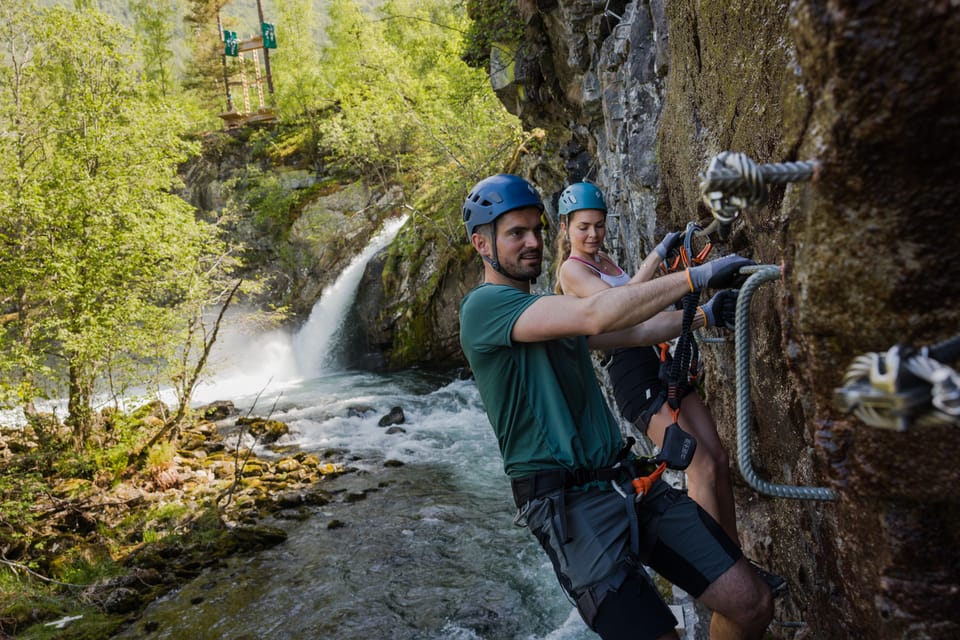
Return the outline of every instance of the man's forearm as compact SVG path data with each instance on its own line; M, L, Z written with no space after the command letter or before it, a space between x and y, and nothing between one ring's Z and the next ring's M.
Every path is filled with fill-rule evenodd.
M677 272L646 282L612 288L595 294L586 299L590 301L587 312L588 335L595 335L623 330L639 324L651 318L689 292L689 282L685 273Z
M593 349L607 349L623 347L655 345L678 337L681 331L682 311L662 311L652 318L635 326L622 330L595 335L588 338L588 346ZM702 328L704 324L703 313L696 313L692 327L693 331Z

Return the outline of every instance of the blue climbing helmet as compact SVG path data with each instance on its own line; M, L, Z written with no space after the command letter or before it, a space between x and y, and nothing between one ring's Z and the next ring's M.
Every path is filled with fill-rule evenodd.
M518 176L510 174L498 174L484 179L477 183L470 192L463 205L462 214L468 236L472 235L476 227L491 222L503 214L513 210L533 206L544 212L544 205L538 193L529 182Z
M559 200L559 215L568 215L576 211L584 209L596 209L607 213L607 208L601 190L594 184L586 182L578 182L567 187L561 194Z

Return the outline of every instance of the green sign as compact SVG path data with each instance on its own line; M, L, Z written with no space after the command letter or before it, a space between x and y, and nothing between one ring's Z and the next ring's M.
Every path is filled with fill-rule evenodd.
M227 56L237 57L239 54L239 43L236 32L224 30L223 34L224 48L224 55Z
M273 24L263 22L261 25L263 45L265 49L273 49L277 48L277 42L275 28Z

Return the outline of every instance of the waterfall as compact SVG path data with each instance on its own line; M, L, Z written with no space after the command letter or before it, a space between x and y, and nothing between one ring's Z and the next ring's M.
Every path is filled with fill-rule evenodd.
M306 322L292 339L293 352L297 370L301 377L312 377L336 364L335 349L347 314L353 303L366 265L379 251L390 244L406 220L407 215L386 221L382 228L371 240L363 251L354 258L333 284L323 290L320 298L314 306Z
M314 306L307 320L295 334L281 329L253 335L237 327L229 326L222 331L211 357L211 368L216 372L199 385L194 394L194 403L201 404L224 398L237 398L257 395L267 389L283 389L331 369L336 363L335 353L343 322L351 308L366 265L378 251L389 245L407 219L403 216L386 221L360 254L355 257L332 285L324 289L319 300Z

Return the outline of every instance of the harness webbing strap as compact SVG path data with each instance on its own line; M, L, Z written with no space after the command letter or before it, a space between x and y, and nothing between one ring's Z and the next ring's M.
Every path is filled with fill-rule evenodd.
M699 300L699 293L695 292L683 296L683 312L681 330L674 353L672 365L669 371L667 400L672 409L678 410L684 392L689 383L691 368L695 366L695 358L698 353L693 339L692 326L696 314L697 304Z

